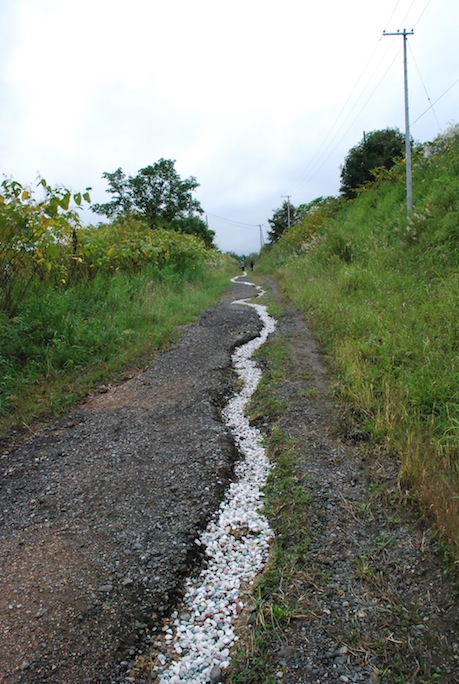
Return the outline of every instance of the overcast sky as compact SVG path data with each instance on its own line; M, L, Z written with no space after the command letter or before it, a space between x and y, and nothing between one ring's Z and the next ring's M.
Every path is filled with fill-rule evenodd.
M103 173L121 168L130 176L161 158L174 159L180 177L195 176L200 185L197 194L220 248L242 254L258 249L269 227L267 221L288 195L295 206L321 196L339 194L340 166L349 150L369 131L390 127L404 128L403 69L403 37L383 37L383 31L415 30L408 40L408 61L411 132L416 141L428 141L459 120L459 0L231 0L45 0L0 0L0 172L25 184L33 183L39 174L52 184L62 184L76 192L91 185L93 202L108 201Z

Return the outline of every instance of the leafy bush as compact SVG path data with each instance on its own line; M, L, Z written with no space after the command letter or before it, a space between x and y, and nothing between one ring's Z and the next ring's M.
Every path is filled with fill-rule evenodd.
M138 270L148 265L154 265L158 270L170 264L179 271L201 264L210 258L211 253L200 239L195 236L164 229L152 230L145 221L122 217L110 223L87 228L81 231L80 238L82 259L81 264L85 272L96 272L100 269L110 272L120 270Z
M51 188L43 178L37 182L44 192L44 198L38 201L30 188L26 188L16 181L6 179L1 183L0 202L0 309L13 312L17 304L23 300L32 282L37 279L64 282L77 258L75 247L77 229L81 227L80 218L76 210L70 207L72 200L79 208L83 201L90 202L89 187L84 194L76 193L72 195L70 191L61 187Z

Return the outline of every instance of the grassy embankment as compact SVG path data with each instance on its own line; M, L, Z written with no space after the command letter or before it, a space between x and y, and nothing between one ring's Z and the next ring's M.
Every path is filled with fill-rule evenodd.
M346 411L345 432L367 442L370 449L400 459L402 481L459 555L459 130L455 128L415 153L413 170L414 212L409 220L406 216L403 163L380 175L351 202L331 201L309 214L301 225L292 227L275 246L266 250L257 268L275 277L285 293L311 323L329 357L337 382L337 392Z
M27 428L34 420L54 416L69 407L96 385L107 382L128 367L141 367L151 361L155 351L169 343L176 333L178 326L189 321L218 298L235 272L235 261L212 250L206 250L199 239L169 231L153 231L139 222L120 222L97 228L79 229L77 246L65 235L58 247L52 239L47 252L41 247L43 240L40 231L47 236L51 229L41 205L31 203L28 194L24 193L25 201L17 208L21 195L1 205L0 226L3 236L3 257L8 266L3 277L5 284L0 310L0 437L14 429ZM26 244L23 236L24 216L35 226Z

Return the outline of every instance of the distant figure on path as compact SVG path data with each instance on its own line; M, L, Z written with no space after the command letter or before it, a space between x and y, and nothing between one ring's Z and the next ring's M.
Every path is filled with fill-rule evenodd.
M250 268L252 272L254 267L254 262L252 259L250 262Z

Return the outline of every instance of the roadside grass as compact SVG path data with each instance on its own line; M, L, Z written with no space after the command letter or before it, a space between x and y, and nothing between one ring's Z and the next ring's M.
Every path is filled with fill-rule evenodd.
M459 279L458 271L459 203L457 174L459 169L459 133L457 128L434 143L434 154L418 155L414 163L415 210L409 221L405 216L402 168L364 190L355 201L342 205L321 227L309 249L292 253L291 245L279 240L258 262L258 270L276 279L286 296L310 322L330 360L337 382L336 389L340 403L344 407L343 436L367 442L371 451L396 456L401 460L401 480L423 511L459 554Z
M111 276L99 276L64 290L37 287L13 319L0 318L0 438L14 431L28 430L34 421L58 415L83 397L97 385L110 382L117 376L129 373L150 363L156 351L165 347L174 339L180 326L192 320L222 294L235 270L233 260L221 259L211 264L180 274L173 270L142 269L139 273L118 273Z

